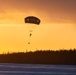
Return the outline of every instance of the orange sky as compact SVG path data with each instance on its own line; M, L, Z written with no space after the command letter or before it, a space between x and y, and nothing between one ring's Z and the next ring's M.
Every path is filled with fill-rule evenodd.
M76 16L76 0L31 0L0 0L0 53L5 53L9 51L10 52L26 51L27 48L28 52L30 50L32 51L38 49L53 49L58 50L56 49L61 49L66 48L64 49L76 48ZM24 18L30 15L36 16L41 19L41 24L38 26L29 24L29 25L24 23ZM29 30L33 30L33 34L31 38L29 38ZM30 45L26 44L28 43L29 40L31 43Z

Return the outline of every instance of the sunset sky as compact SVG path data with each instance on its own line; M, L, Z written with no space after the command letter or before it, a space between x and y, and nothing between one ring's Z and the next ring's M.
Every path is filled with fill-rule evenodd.
M7 53L8 51L11 52L17 52L21 51L22 52L27 50L30 51L35 51L36 49L41 50L46 50L50 49L52 50L67 49L71 49L76 48L76 0L0 0L0 53ZM28 16L34 16L38 17L41 21L40 25L30 24L28 24L24 23L24 18ZM31 38L29 36L29 30L33 30ZM29 46L28 43L30 40L31 44Z

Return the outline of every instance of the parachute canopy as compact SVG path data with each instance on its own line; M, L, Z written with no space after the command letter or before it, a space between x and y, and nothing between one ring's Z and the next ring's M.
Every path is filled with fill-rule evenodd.
M25 23L37 24L38 26L40 23L40 19L36 17L32 16L29 16L24 19L25 21Z

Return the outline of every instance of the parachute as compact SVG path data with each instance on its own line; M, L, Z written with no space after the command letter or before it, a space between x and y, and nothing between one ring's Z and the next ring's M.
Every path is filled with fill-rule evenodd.
M25 18L25 23L29 23L39 25L40 23L40 19L36 17L32 16L29 16Z
M38 25L39 25L41 21L40 20L40 19L34 16L29 16L24 19L25 23L33 24ZM32 32L34 31L30 30L29 33L30 31L29 37L33 36L32 35ZM27 43L30 44L30 42Z

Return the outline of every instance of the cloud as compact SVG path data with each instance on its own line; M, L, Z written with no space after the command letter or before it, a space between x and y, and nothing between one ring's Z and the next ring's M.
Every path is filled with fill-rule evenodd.
M51 22L57 22L60 23L58 22L62 23L61 22L65 23L63 22L68 23L66 22L72 23L76 23L76 0L0 0L0 11L1 13L6 12L4 13L8 12L6 13L17 12L15 11L24 13L28 14L29 12L29 15L32 13L36 14L41 17L44 21Z

